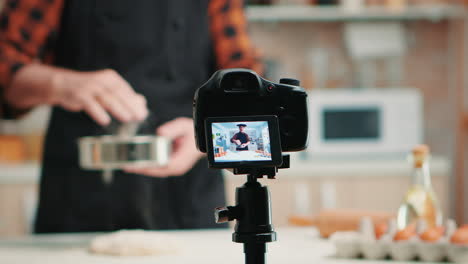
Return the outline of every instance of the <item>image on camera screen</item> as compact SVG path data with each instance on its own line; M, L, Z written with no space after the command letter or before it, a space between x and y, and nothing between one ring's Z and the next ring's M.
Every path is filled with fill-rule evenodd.
M215 162L229 162L252 161L271 161L270 133L267 121L246 121L244 122L214 122L211 124L213 145L214 159Z

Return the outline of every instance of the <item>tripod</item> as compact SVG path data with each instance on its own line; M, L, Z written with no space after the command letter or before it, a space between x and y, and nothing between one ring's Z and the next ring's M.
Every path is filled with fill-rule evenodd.
M219 207L215 209L215 217L217 223L221 223L236 220L235 231L232 236L232 241L238 243L244 243L245 264L265 264L265 254L267 250L266 243L272 242L276 241L276 233L273 229L271 218L271 205L270 194L267 186L263 186L256 180L266 175L270 179L274 179L278 168L276 167L270 167L268 168L244 168L234 169L234 174L247 174L247 182L242 186L236 189L236 206ZM280 168L289 168L289 155L283 155L283 163Z

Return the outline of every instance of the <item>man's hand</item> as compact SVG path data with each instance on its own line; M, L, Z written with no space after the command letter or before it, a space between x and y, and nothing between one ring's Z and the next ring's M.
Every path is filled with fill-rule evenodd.
M135 92L129 84L114 70L107 69L94 72L86 72L64 71L55 78L54 82L55 91L52 99L52 103L61 106L70 111L84 111L94 119L99 125L107 125L111 122L110 114L122 122L139 121L144 120L148 113L145 97Z
M204 154L198 151L195 144L193 124L193 119L182 117L181 118L177 118L160 126L156 131L157 135L167 137L173 140L173 152L170 159L169 164L163 167L158 167L138 168L132 167L124 169L126 172L156 177L180 176L189 171Z
M70 111L84 111L94 119L99 125L107 125L111 121L110 114L122 122L137 121L145 119L148 112L145 98L141 95L136 93L128 83L116 72L110 69L91 72L83 72L35 63L31 63L21 68L13 77L11 84L5 88L4 95L8 104L19 109L29 109L41 104L56 105L60 106Z
M241 141L237 139L238 140L234 140L234 143L237 145L241 145Z
M239 146L243 148L247 146L247 144L245 143L243 144L242 144Z

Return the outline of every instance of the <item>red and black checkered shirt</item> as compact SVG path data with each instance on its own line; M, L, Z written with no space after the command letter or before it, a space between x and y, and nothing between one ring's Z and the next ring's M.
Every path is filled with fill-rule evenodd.
M3 11L0 17L0 106L3 102L2 98L4 87L8 87L14 75L23 65L37 61L45 63L52 63L54 52L50 44L54 42L54 37L59 29L61 14L65 0L7 0L4 4ZM247 34L247 27L243 7L243 0L210 0L208 11L211 32L217 65L218 69L239 67L248 68L260 72L262 66Z

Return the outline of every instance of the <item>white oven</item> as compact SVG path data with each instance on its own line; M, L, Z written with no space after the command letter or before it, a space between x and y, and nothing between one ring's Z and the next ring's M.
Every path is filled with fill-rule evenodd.
M308 148L311 158L319 156L338 156L342 155L351 156L400 154L407 153L415 144L423 143L423 105L421 96L418 90L409 88L386 88L384 89L336 89L314 90L309 93L310 135Z

